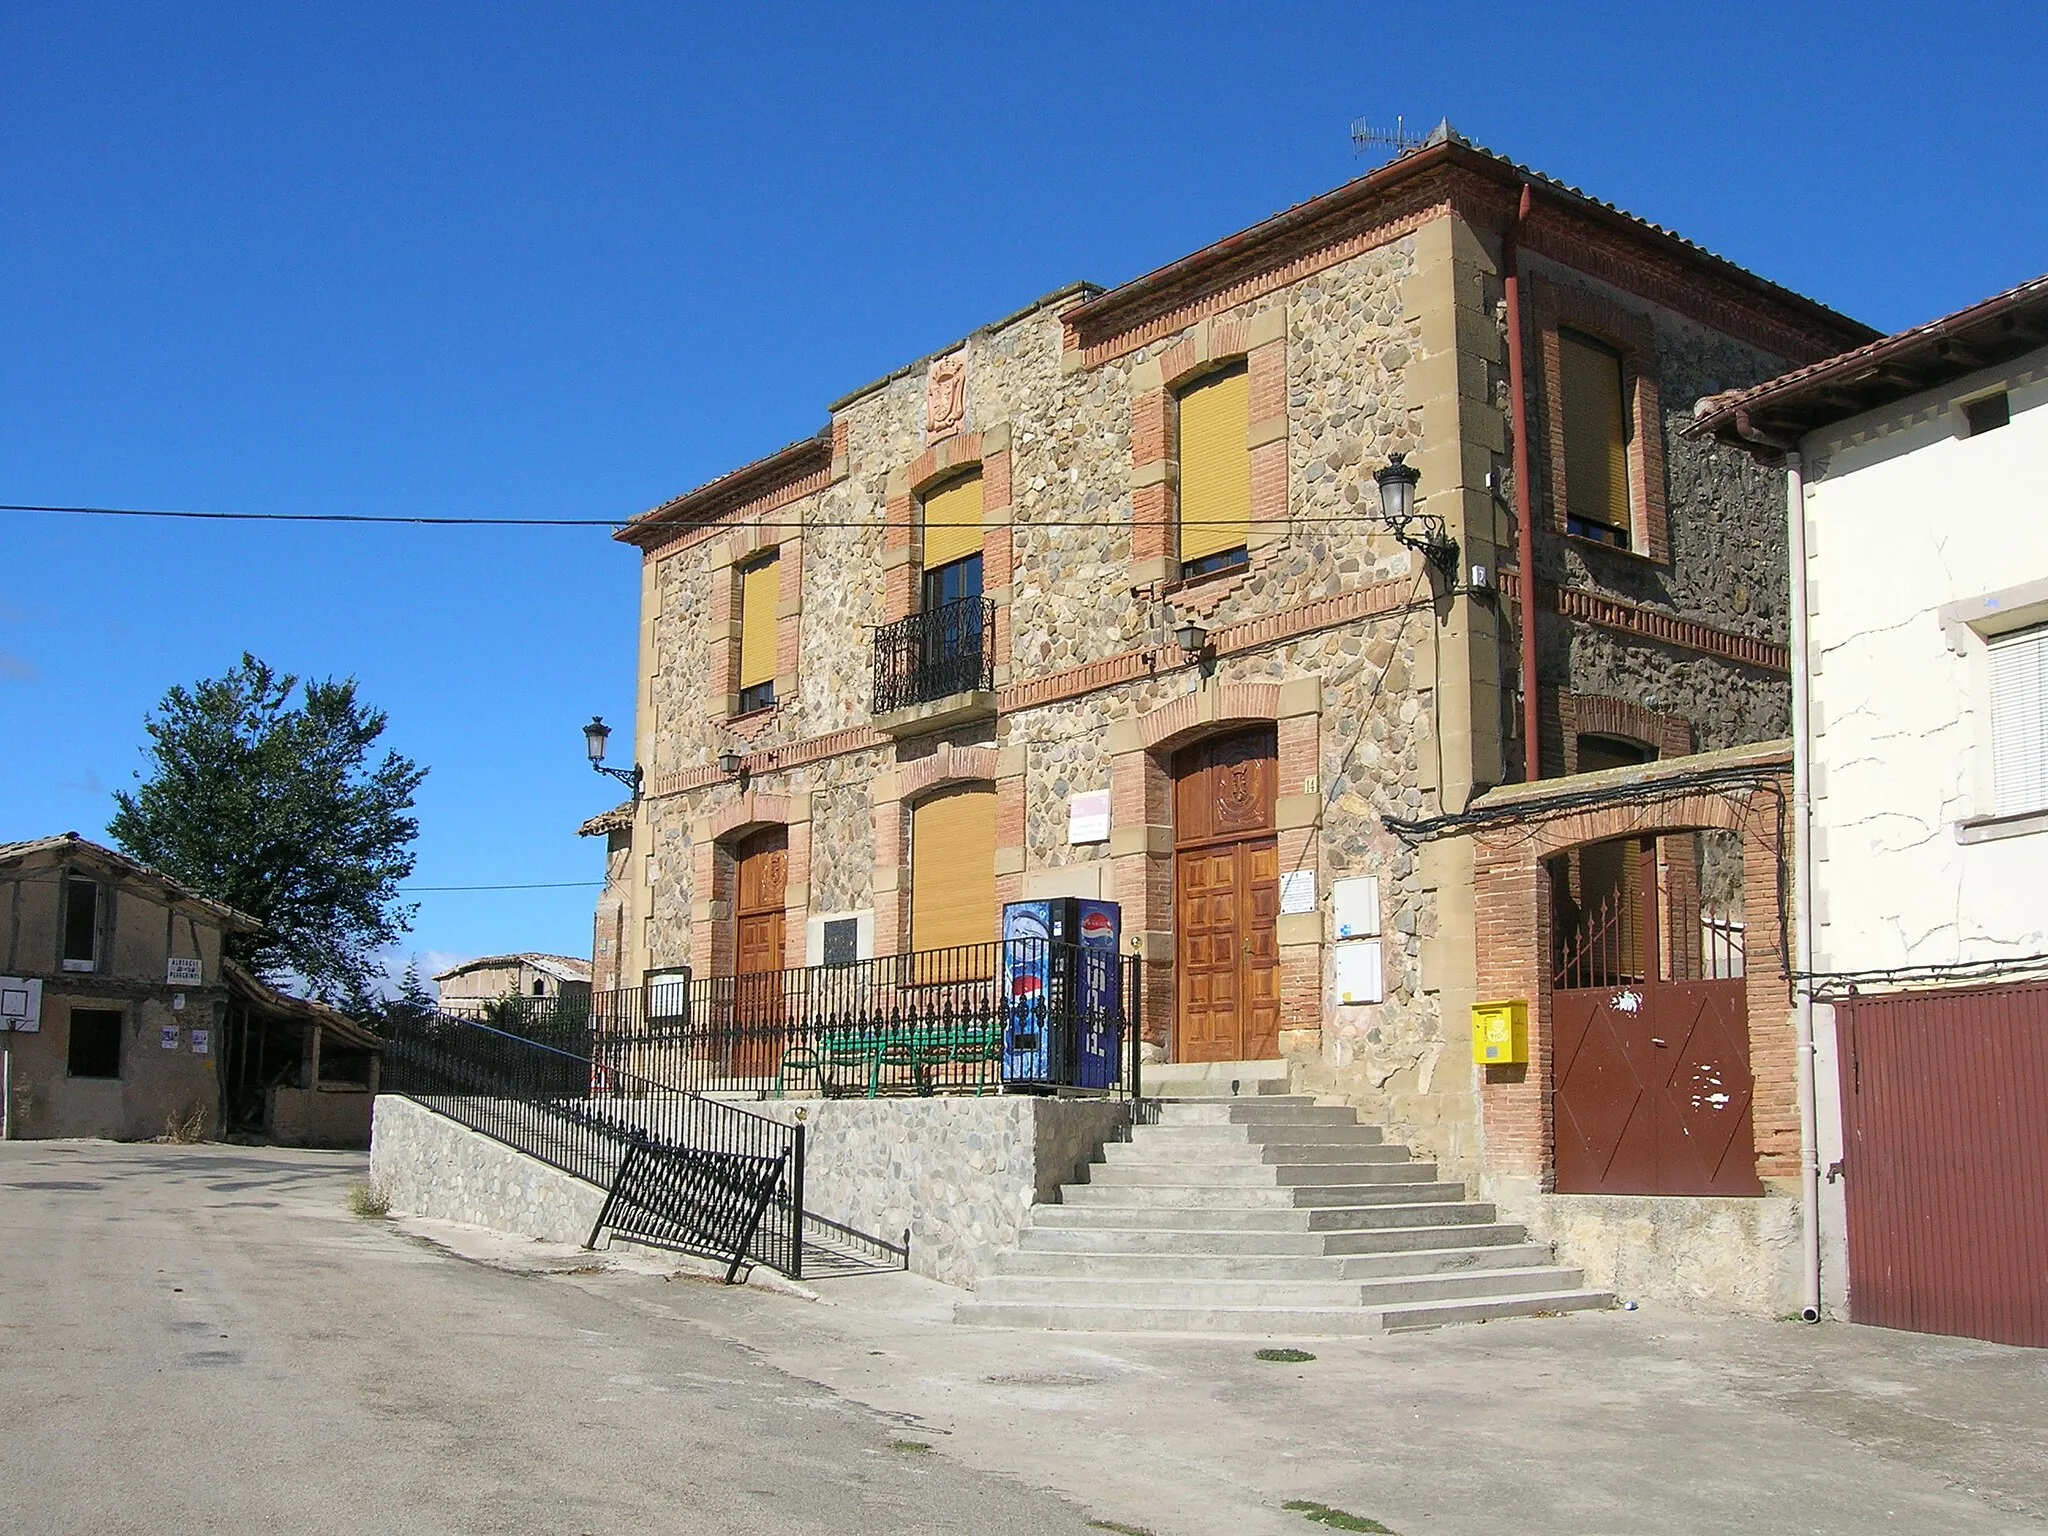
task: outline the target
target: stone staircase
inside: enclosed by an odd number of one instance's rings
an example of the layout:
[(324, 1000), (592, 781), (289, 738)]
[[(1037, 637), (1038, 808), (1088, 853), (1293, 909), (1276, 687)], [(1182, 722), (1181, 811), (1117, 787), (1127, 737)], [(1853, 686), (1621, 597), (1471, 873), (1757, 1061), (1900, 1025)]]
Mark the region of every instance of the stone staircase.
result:
[(1111, 1144), (1085, 1184), (1063, 1186), (1059, 1204), (1035, 1206), (1020, 1241), (955, 1309), (956, 1321), (980, 1326), (1097, 1331), (1152, 1331), (1262, 1335), (1360, 1334), (1611, 1306), (1612, 1295), (1583, 1288), (1581, 1272), (1555, 1265), (1549, 1247), (1529, 1242), (1522, 1228), (1495, 1222), (1493, 1206), (1465, 1199), (1465, 1190), (1358, 1120), (1355, 1110), (1270, 1091), (1285, 1081), (1242, 1074), (1161, 1085), (1184, 1096), (1161, 1101), (1158, 1124), (1137, 1126), (1129, 1143)]

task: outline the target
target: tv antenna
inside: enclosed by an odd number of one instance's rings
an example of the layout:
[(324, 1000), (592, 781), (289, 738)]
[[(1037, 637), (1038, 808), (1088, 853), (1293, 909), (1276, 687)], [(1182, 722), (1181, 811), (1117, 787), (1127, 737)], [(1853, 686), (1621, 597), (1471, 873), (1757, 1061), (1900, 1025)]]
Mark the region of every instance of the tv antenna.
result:
[(1362, 118), (1354, 119), (1351, 125), (1351, 137), (1355, 153), (1362, 153), (1370, 147), (1391, 148), (1397, 158), (1428, 143), (1428, 135), (1409, 134), (1405, 128), (1405, 117), (1397, 116), (1392, 131), (1374, 129)]

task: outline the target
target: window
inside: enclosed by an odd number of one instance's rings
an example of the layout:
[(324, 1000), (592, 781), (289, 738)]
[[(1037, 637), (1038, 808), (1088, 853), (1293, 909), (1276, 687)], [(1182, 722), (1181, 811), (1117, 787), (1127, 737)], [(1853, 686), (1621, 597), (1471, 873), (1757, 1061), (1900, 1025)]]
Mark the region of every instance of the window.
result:
[(1205, 376), (1179, 392), (1179, 559), (1182, 576), (1198, 576), (1246, 562), (1251, 503), (1251, 472), (1248, 442), (1249, 385), (1247, 365), (1241, 363)]
[(1559, 333), (1566, 516), (1569, 533), (1626, 548), (1630, 546), (1631, 515), (1628, 458), (1629, 428), (1624, 367), (1621, 353), (1589, 337), (1567, 330)]
[(2004, 390), (1966, 403), (1963, 407), (1967, 436), (1973, 436), (2008, 425), (2010, 418), (2009, 396)]
[(979, 470), (953, 480), (926, 495), (923, 501), (923, 532), (924, 608), (927, 612), (946, 603), (981, 595), (983, 484)]
[(73, 1009), (69, 1012), (68, 1073), (73, 1078), (116, 1079), (120, 1077), (120, 1048), (123, 1016), (119, 1010)]
[(1990, 665), (1993, 777), (1996, 813), (1999, 817), (2048, 810), (2048, 625), (2040, 625), (1991, 639), (1987, 647)]
[(99, 956), (100, 888), (96, 882), (68, 877), (63, 886), (62, 970), (90, 972), (96, 969)]
[(994, 870), (996, 794), (991, 786), (979, 785), (941, 791), (913, 806), (911, 840), (912, 891), (911, 904), (911, 939), (914, 950), (926, 951), (994, 942), (999, 933)]
[(775, 672), (777, 660), (777, 625), (776, 610), (779, 599), (779, 558), (773, 551), (765, 557), (741, 568), (741, 641), (740, 645), (738, 713), (746, 714), (775, 704)]
[(533, 995), (537, 997), (544, 997), (546, 994), (546, 984), (544, 979), (536, 979), (533, 984)]

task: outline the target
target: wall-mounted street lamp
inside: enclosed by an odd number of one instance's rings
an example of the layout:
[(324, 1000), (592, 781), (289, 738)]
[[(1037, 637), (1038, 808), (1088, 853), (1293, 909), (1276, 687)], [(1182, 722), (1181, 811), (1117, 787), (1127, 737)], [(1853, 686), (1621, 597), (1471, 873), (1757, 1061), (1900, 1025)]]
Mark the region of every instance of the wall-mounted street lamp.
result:
[(593, 716), (592, 721), (584, 727), (587, 754), (594, 770), (614, 778), (628, 786), (636, 800), (640, 797), (644, 776), (642, 768), (637, 764), (629, 771), (606, 767), (603, 761), (610, 732), (600, 716)]
[(1182, 650), (1196, 660), (1205, 677), (1214, 669), (1216, 656), (1208, 632), (1204, 626), (1192, 619), (1184, 619), (1172, 631), (1175, 642)]
[(1415, 512), (1416, 489), (1421, 473), (1405, 463), (1405, 453), (1391, 454), (1388, 464), (1374, 475), (1381, 498), (1382, 516), (1396, 541), (1423, 556), (1429, 565), (1442, 574), (1447, 583), (1455, 583), (1459, 559), (1459, 545), (1450, 535), (1442, 518)]
[(745, 769), (745, 759), (735, 751), (727, 750), (718, 757), (717, 766), (721, 774), (727, 778), (739, 778)]

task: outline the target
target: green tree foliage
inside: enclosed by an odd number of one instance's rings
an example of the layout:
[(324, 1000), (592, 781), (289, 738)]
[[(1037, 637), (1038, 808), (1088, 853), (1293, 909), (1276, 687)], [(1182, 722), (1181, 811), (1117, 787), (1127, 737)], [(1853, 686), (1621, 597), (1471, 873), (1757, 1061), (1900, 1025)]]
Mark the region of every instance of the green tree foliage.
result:
[(110, 834), (125, 852), (265, 923), (265, 932), (232, 938), (229, 954), (270, 980), (298, 979), (315, 995), (336, 1001), (366, 995), (376, 972), (370, 955), (407, 931), (416, 908), (398, 903), (398, 886), (413, 870), (417, 821), (407, 813), (427, 770), (390, 751), (372, 768), (368, 757), (386, 725), (386, 715), (358, 702), (354, 679), (320, 682), (281, 675), (247, 653), (224, 677), (171, 688), (148, 719), (147, 773), (134, 793), (119, 792)]

